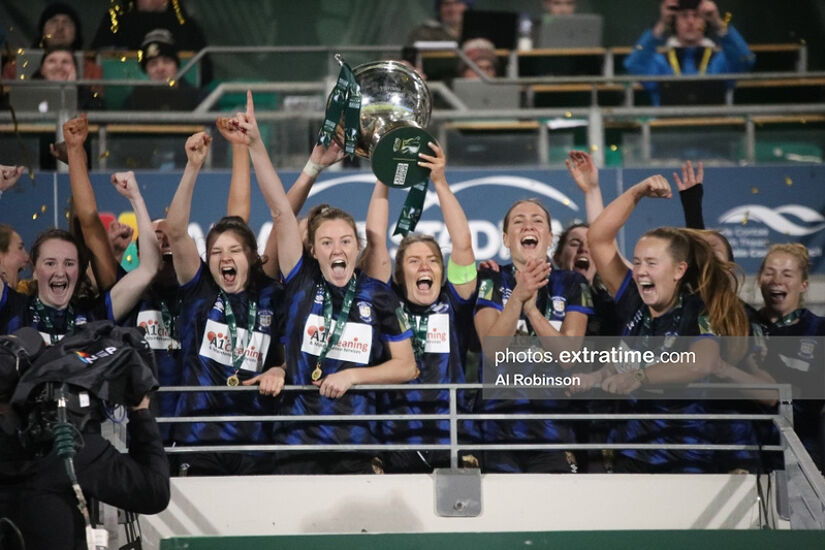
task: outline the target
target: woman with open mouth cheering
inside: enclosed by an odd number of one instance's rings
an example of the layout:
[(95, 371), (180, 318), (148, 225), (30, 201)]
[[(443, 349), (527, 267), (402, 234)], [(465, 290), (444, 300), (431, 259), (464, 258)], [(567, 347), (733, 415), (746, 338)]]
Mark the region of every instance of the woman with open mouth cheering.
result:
[[(185, 146), (188, 161), (167, 215), (167, 233), (182, 300), (181, 311), (178, 321), (183, 368), (182, 381), (185, 385), (230, 386), (260, 384), (259, 394), (227, 392), (192, 392), (181, 394), (175, 416), (258, 414), (276, 414), (277, 402), (274, 398), (283, 387), (285, 374), (277, 329), (276, 306), (280, 301), (282, 289), (279, 283), (264, 274), (255, 236), (243, 219), (237, 216), (225, 216), (212, 227), (206, 237), (206, 263), (201, 260), (194, 240), (187, 232), (195, 180), (207, 154), (212, 139), (200, 131), (188, 139)], [(173, 432), (178, 445), (229, 443), (236, 444), (261, 444), (270, 442), (271, 426), (262, 422), (178, 423)], [(271, 456), (248, 453), (198, 453), (184, 455), (180, 467), (195, 475), (235, 475), (272, 473)]]
[(148, 213), (133, 172), (114, 173), (111, 180), (118, 192), (129, 200), (137, 218), (141, 247), (145, 252), (138, 267), (123, 277), (104, 295), (94, 296), (86, 271), (89, 259), (82, 256), (79, 244), (69, 232), (58, 229), (49, 229), (40, 234), (32, 246), (31, 256), (36, 284), (35, 296), (19, 294), (2, 282), (0, 300), (0, 334), (8, 334), (24, 326), (32, 326), (39, 330), (47, 344), (56, 343), (77, 326), (93, 320), (120, 321), (137, 303), (140, 296), (156, 274), (160, 261), (160, 253)]
[[(402, 240), (397, 250), (394, 270), (387, 246), (389, 206), (388, 201), (389, 188), (381, 182), (376, 183), (367, 216), (367, 245), (361, 259), (367, 274), (382, 281), (392, 280), (393, 288), (402, 299), (403, 310), (413, 333), (413, 345), (416, 361), (421, 374), (414, 382), (429, 384), (464, 383), (468, 347), (473, 336), (472, 322), (477, 274), (469, 224), (460, 203), (450, 189), (445, 176), (446, 157), (438, 144), (429, 143), (432, 154), (420, 153), (420, 165), (429, 169), (450, 238), (451, 252), (446, 268), (440, 245), (433, 236), (412, 232)], [(408, 390), (400, 392), (382, 392), (379, 396), (379, 406), (384, 414), (449, 414), (449, 393), (445, 391)], [(450, 444), (449, 420), (436, 421), (391, 421), (383, 423), (384, 442), (396, 444)], [(449, 453), (445, 451), (402, 451), (385, 454), (386, 472), (429, 473), (435, 468), (450, 467)], [(470, 399), (466, 392), (459, 391), (457, 395), (459, 411), (467, 411)], [(463, 422), (459, 431), (459, 443), (468, 441)], [(463, 464), (478, 466), (475, 459), (466, 457)]]
[[(615, 301), (624, 336), (641, 336), (638, 343), (654, 352), (687, 350), (695, 353), (696, 361), (665, 363), (607, 365), (586, 379), (589, 385), (600, 385), (605, 392), (627, 395), (644, 386), (684, 385), (707, 377), (719, 358), (720, 346), (716, 336), (739, 336), (747, 334), (748, 320), (737, 296), (735, 279), (731, 277), (728, 264), (718, 259), (710, 245), (695, 232), (667, 227), (650, 230), (635, 245), (632, 262), (632, 270), (628, 268), (617, 247), (616, 236), (633, 211), (637, 203), (645, 197), (670, 198), (672, 194), (667, 180), (657, 174), (635, 185), (609, 204), (592, 224), (587, 235), (591, 253), (600, 277)], [(609, 441), (617, 443), (712, 443), (711, 431), (704, 421), (632, 420), (611, 429)], [(652, 450), (628, 449), (617, 452), (615, 472), (716, 472), (712, 452), (697, 450)], [(705, 412), (702, 402), (696, 399), (677, 401), (639, 401), (629, 398), (625, 406), (630, 412), (699, 414)], [(660, 342), (651, 337), (663, 337)]]
[[(499, 272), (483, 268), (479, 273), (478, 296), (474, 321), (485, 357), (480, 368), (489, 370), (492, 366), (489, 362), (503, 341), (517, 335), (537, 337), (553, 337), (553, 344), (567, 346), (560, 336), (576, 339), (584, 336), (589, 316), (593, 314), (589, 285), (581, 274), (565, 270), (552, 270), (548, 254), (552, 241), (550, 214), (537, 199), (519, 200), (510, 207), (503, 220), (503, 243), (510, 250), (513, 263), (501, 267)], [(552, 420), (483, 421), (482, 430), (485, 443), (496, 444), (541, 443), (573, 443), (576, 439), (570, 422)], [(578, 467), (574, 454), (568, 451), (496, 451), (484, 452), (484, 470), (491, 472), (576, 472)], [(477, 411), (483, 413), (549, 414), (571, 412), (568, 402), (547, 398), (528, 400), (510, 394), (511, 399), (477, 399)], [(514, 374), (546, 376), (560, 374), (557, 362), (545, 365), (524, 365), (522, 371)], [(497, 374), (480, 374), (481, 380), (488, 383), (498, 379)]]
[[(293, 385), (317, 385), (319, 392), (304, 392), (288, 395), (287, 406), (295, 415), (366, 414), (375, 413), (374, 394), (361, 390), (349, 390), (354, 385), (403, 383), (417, 377), (410, 332), (399, 306), (398, 298), (386, 284), (355, 269), (360, 246), (354, 221), (345, 211), (331, 207), (316, 208), (308, 221), (309, 252), (305, 254), (300, 229), (282, 184), (270, 161), (255, 118), (252, 94), (248, 91), (247, 112), (237, 115), (238, 131), (248, 144), (258, 182), (272, 212), (280, 266), (285, 286), (284, 321), (284, 340), (288, 377)], [(298, 422), (283, 426), (278, 435), (287, 444), (375, 444), (379, 442), (373, 422)], [(356, 452), (347, 454), (310, 452), (285, 455), (278, 465), (281, 473), (369, 473), (381, 469), (373, 460), (374, 452)]]

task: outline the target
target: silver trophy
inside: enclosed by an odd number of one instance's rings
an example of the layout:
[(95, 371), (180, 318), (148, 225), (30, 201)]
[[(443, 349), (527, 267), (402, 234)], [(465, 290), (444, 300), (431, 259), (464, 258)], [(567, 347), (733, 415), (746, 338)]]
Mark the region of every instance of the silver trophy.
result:
[[(432, 95), (424, 80), (414, 69), (403, 63), (395, 61), (376, 61), (357, 66), (352, 70), (361, 92), (360, 128), (355, 155), (371, 159), (373, 171), (380, 181), (392, 187), (407, 187), (427, 180), (430, 171), (417, 165), (419, 152), (433, 154), (427, 143), (435, 141), (431, 135), (422, 129), (429, 124), (432, 107)], [(338, 124), (335, 133), (335, 140), (343, 149), (345, 138), (343, 124)], [(342, 62), (337, 54), (335, 58)]]

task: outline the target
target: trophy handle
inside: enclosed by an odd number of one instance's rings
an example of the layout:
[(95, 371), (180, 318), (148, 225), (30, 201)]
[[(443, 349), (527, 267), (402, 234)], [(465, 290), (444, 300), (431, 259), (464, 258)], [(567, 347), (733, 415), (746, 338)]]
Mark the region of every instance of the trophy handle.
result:
[(334, 56), (335, 61), (339, 64), (340, 67), (343, 67), (344, 63), (344, 61), (342, 55), (339, 53), (335, 53)]

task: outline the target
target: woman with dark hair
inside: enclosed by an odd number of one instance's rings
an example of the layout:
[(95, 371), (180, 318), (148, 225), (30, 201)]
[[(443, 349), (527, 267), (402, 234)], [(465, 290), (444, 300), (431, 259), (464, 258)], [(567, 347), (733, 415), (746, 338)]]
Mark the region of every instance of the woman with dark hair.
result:
[[(735, 279), (731, 278), (729, 265), (720, 261), (705, 240), (688, 231), (667, 227), (651, 230), (639, 239), (634, 250), (632, 270), (628, 268), (617, 247), (616, 236), (640, 200), (645, 197), (671, 198), (668, 181), (658, 174), (638, 183), (613, 201), (592, 224), (588, 233), (588, 240), (599, 275), (614, 298), (619, 316), (623, 324), (622, 335), (648, 337), (689, 337), (682, 342), (674, 338), (666, 338), (654, 351), (691, 351), (698, 360), (667, 364), (658, 362), (610, 365), (586, 377), (586, 385), (598, 385), (609, 393), (628, 394), (644, 386), (681, 385), (700, 380), (710, 374), (720, 355), (719, 344), (715, 336), (734, 336), (747, 334), (748, 320), (737, 296)], [(628, 472), (715, 472), (712, 451), (646, 450), (630, 449), (617, 452), (616, 470)], [(702, 421), (633, 420), (612, 429), (610, 440), (619, 443), (709, 443), (708, 426)], [(701, 413), (705, 410), (699, 400), (673, 402), (628, 400), (625, 406), (633, 412), (674, 413)]]
[[(400, 310), (398, 299), (386, 284), (369, 277), (355, 268), (360, 246), (353, 217), (341, 210), (331, 207), (317, 209), (307, 223), (310, 251), (306, 253), (293, 208), (263, 144), (255, 117), (252, 94), (248, 92), (246, 113), (237, 114), (236, 139), (248, 144), (258, 182), (273, 214), (273, 232), (277, 237), (279, 265), (284, 277), (285, 290), (283, 339), (290, 382), (299, 385), (314, 384), (319, 392), (303, 392), (287, 396), (287, 408), (297, 415), (368, 414), (375, 412), (374, 396), (371, 392), (349, 391), (353, 385), (407, 382), (417, 376), (409, 329)], [(288, 444), (375, 444), (380, 441), (372, 422), (297, 423), (283, 425), (277, 436)], [(287, 454), (279, 463), (280, 473), (371, 473), (381, 468), (373, 459), (374, 453), (312, 453)]]
[[(275, 399), (284, 385), (285, 372), (280, 348), (275, 310), (281, 299), (282, 286), (265, 275), (254, 234), (241, 217), (226, 216), (211, 228), (206, 238), (206, 263), (201, 260), (194, 239), (187, 233), (195, 182), (208, 151), (212, 139), (201, 131), (186, 141), (187, 164), (167, 215), (167, 231), (175, 272), (180, 285), (181, 311), (178, 321), (183, 369), (181, 379), (185, 385), (260, 385), (259, 395), (243, 393), (193, 392), (182, 394), (175, 416), (258, 414), (273, 413), (278, 406)], [(217, 423), (197, 422), (177, 425), (173, 431), (177, 444), (260, 443), (268, 441), (268, 426), (261, 422), (235, 422)], [(269, 461), (257, 453), (195, 453), (181, 459), (190, 473), (196, 475), (233, 475), (271, 473)]]
[(107, 294), (98, 298), (93, 296), (86, 272), (88, 260), (81, 251), (84, 250), (70, 233), (59, 229), (50, 229), (41, 234), (32, 246), (31, 253), (36, 289), (34, 296), (20, 295), (3, 283), (0, 299), (0, 334), (8, 334), (24, 326), (36, 326), (47, 343), (55, 343), (76, 326), (91, 320), (106, 319), (116, 321), (125, 316), (136, 304), (141, 294), (157, 272), (160, 256), (146, 207), (132, 172), (113, 174), (112, 182), (120, 194), (128, 198), (137, 217), (141, 240), (146, 251), (140, 266), (118, 281)]
[[(438, 144), (430, 143), (433, 154), (420, 153), (419, 165), (429, 169), (450, 238), (451, 252), (446, 265), (439, 244), (433, 236), (416, 233), (408, 234), (401, 242), (396, 253), (394, 269), (387, 246), (387, 236), (389, 209), (388, 200), (389, 187), (380, 182), (376, 183), (367, 216), (367, 244), (361, 260), (367, 275), (382, 281), (392, 280), (392, 287), (401, 299), (404, 313), (413, 333), (413, 347), (420, 376), (412, 382), (431, 384), (464, 383), (467, 353), (473, 330), (472, 322), (477, 275), (470, 229), (463, 209), (448, 185), (445, 174), (446, 157)], [(384, 414), (449, 414), (449, 392), (410, 390), (401, 392), (382, 392), (379, 396), (379, 404)], [(385, 442), (396, 444), (450, 444), (449, 420), (438, 421), (390, 421), (382, 424)], [(434, 451), (402, 452), (385, 454), (386, 472), (431, 472), (434, 468), (449, 467), (449, 453)], [(469, 400), (466, 392), (458, 391), (459, 410), (469, 410)], [(467, 433), (462, 427), (460, 440), (467, 441)]]
[[(503, 220), (503, 243), (510, 251), (513, 263), (501, 267), (499, 272), (488, 269), (480, 269), (478, 294), (474, 322), (485, 355), (489, 360), (498, 349), (498, 343), (517, 335), (548, 338), (549, 347), (566, 346), (569, 342), (557, 337), (563, 336), (576, 339), (584, 336), (589, 316), (593, 314), (589, 285), (581, 274), (570, 271), (552, 269), (548, 256), (552, 238), (550, 214), (539, 200), (519, 200), (509, 208)], [(571, 423), (557, 420), (494, 420), (481, 423), (485, 443), (501, 444), (532, 443), (571, 443), (577, 441)], [(484, 453), (484, 469), (491, 472), (577, 472), (578, 466), (574, 453), (567, 451), (488, 451)], [(516, 399), (504, 400), (482, 399), (477, 401), (477, 410), (482, 413), (557, 414), (571, 411), (569, 402), (549, 399)], [(554, 363), (541, 374), (556, 376), (561, 367)], [(496, 380), (495, 376), (480, 374), (481, 381)], [(481, 363), (485, 370), (492, 366), (487, 360)], [(547, 349), (555, 353), (559, 349)]]

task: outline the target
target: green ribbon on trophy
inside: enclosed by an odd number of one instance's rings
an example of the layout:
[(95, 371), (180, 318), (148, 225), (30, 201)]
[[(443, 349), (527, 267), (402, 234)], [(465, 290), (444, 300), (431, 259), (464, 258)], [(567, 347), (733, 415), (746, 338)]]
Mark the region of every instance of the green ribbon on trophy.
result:
[(343, 60), (340, 55), (336, 55), (336, 60), (340, 63), (341, 68), (336, 85), (329, 98), (324, 123), (319, 134), (318, 144), (328, 147), (336, 135), (336, 129), (341, 121), (342, 112), (346, 109), (344, 120), (344, 151), (352, 159), (355, 154), (359, 132), (361, 101), (360, 88), (350, 67)]
[(428, 179), (411, 186), (398, 219), (393, 235), (400, 235), (404, 236), (413, 231), (421, 217), (428, 188)]

